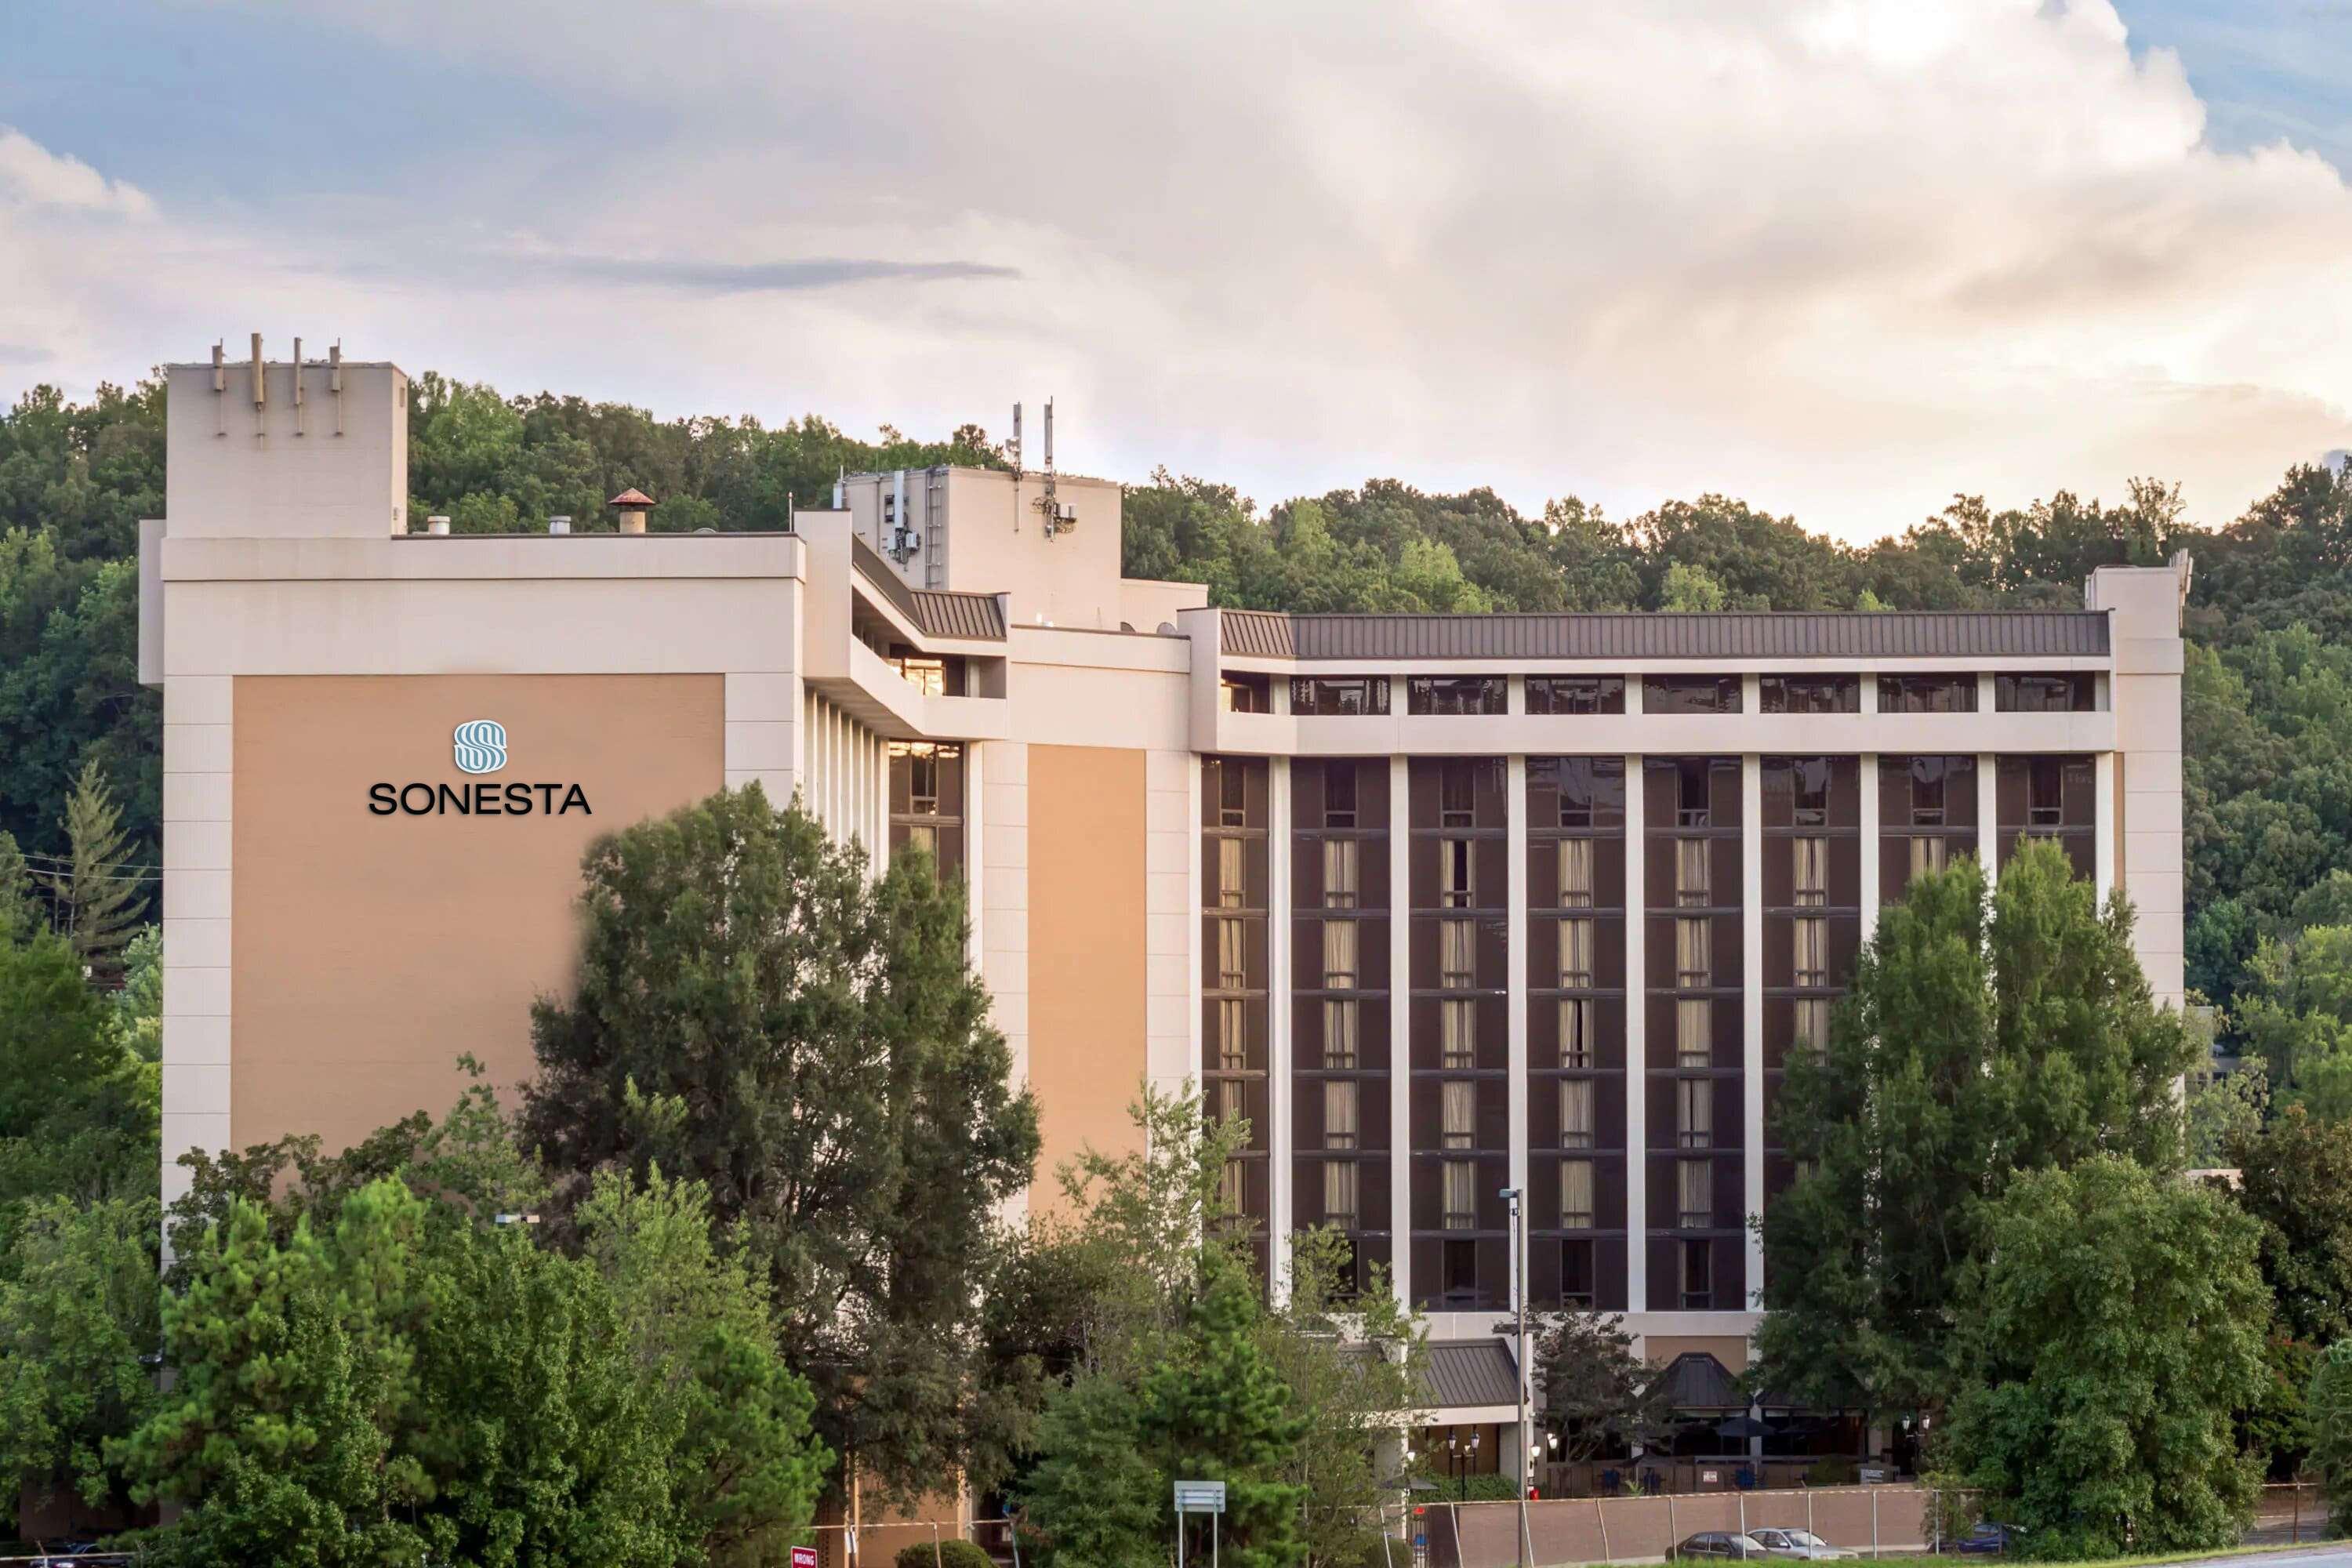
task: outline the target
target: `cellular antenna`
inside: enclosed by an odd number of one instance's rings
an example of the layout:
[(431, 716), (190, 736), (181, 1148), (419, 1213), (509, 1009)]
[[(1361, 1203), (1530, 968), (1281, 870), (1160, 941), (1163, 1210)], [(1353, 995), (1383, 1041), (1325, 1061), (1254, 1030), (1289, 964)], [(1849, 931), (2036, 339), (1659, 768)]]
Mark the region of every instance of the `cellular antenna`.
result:
[(1059, 501), (1054, 447), (1055, 405), (1051, 397), (1045, 403), (1044, 426), (1045, 462), (1043, 492), (1034, 504), (1045, 516), (1044, 531), (1046, 538), (1052, 539), (1076, 527), (1076, 506)]
[(1012, 432), (1006, 451), (1016, 481), (1023, 472), (1023, 405), (1017, 400), (1013, 406)]

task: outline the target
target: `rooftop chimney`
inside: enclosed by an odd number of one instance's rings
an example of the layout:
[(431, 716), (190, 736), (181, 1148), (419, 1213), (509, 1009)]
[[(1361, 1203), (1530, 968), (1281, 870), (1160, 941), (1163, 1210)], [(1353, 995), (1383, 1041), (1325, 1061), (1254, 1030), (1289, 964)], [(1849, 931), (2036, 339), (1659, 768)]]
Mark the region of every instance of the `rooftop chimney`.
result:
[(450, 531), (451, 519), (445, 515), (434, 515), (427, 518), (428, 533), (434, 535), (447, 535)]
[(551, 535), (566, 535), (571, 531), (572, 518), (567, 515), (551, 515), (548, 521), (548, 531)]
[(618, 531), (625, 534), (642, 534), (646, 532), (646, 511), (655, 504), (652, 499), (635, 488), (629, 488), (613, 497), (607, 504), (617, 510)]

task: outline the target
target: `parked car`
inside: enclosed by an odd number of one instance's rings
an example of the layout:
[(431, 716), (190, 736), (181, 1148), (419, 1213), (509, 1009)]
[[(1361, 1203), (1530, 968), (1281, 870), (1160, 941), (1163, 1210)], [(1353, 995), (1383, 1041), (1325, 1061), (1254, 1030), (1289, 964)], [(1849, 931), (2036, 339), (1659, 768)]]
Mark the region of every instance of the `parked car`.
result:
[(2012, 1526), (1990, 1521), (1978, 1522), (1967, 1534), (1943, 1542), (1940, 1550), (1959, 1554), (2008, 1554), (2024, 1531)]
[(1763, 1559), (1769, 1555), (1762, 1545), (1750, 1535), (1734, 1531), (1713, 1531), (1696, 1534), (1680, 1542), (1670, 1554), (1676, 1560), (1697, 1559)]
[(30, 1560), (32, 1568), (108, 1568), (131, 1562), (129, 1556), (123, 1553), (100, 1552), (95, 1541), (75, 1540), (48, 1543)]
[(1859, 1554), (1852, 1550), (1837, 1548), (1809, 1531), (1771, 1528), (1752, 1529), (1748, 1533), (1773, 1558), (1800, 1560), (1835, 1560), (1854, 1558)]

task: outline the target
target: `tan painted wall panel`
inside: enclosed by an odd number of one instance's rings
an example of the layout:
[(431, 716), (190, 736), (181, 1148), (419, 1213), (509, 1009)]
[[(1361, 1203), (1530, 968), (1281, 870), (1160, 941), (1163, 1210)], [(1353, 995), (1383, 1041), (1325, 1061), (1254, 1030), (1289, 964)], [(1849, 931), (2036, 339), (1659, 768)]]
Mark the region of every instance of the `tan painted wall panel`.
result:
[[(528, 1008), (537, 994), (568, 987), (575, 957), (579, 859), (591, 838), (710, 795), (723, 784), (724, 677), (716, 675), (241, 677), (235, 682), (231, 1139), (238, 1148), (291, 1132), (315, 1132), (336, 1149), (414, 1110), (445, 1112), (463, 1087), (455, 1058), (470, 1051), (503, 1091), (530, 1073)], [(369, 787), (378, 784), (580, 784), (592, 811), (517, 816), (370, 815)], [(476, 781), (456, 769), (450, 741), (456, 724), (479, 717), (499, 720), (509, 731), (508, 765)]]
[(1039, 1103), (1043, 1139), (1031, 1204), (1044, 1212), (1059, 1206), (1056, 1170), (1087, 1142), (1108, 1152), (1139, 1146), (1125, 1110), (1139, 1094), (1147, 1065), (1146, 759), (1140, 750), (1034, 745), (1029, 747), (1029, 1080)]

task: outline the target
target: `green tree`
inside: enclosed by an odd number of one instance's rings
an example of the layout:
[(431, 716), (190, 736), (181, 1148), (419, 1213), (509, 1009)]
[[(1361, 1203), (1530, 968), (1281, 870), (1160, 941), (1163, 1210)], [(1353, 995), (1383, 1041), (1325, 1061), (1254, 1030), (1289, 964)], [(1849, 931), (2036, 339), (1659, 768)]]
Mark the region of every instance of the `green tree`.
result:
[(2282, 1323), (2295, 1339), (2318, 1346), (2352, 1337), (2352, 1122), (2318, 1121), (2300, 1107), (2291, 1107), (2268, 1130), (2242, 1133), (2230, 1144), (2229, 1158), (2241, 1171), (2236, 1200), (2260, 1226), (2262, 1268)]
[(1770, 1383), (1826, 1406), (1914, 1408), (1937, 1399), (1946, 1381), (1958, 1281), (1984, 1248), (1980, 1213), (2018, 1173), (2113, 1152), (2165, 1173), (2181, 1169), (2185, 1144), (2174, 1086), (2193, 1055), (2178, 1013), (2156, 1007), (2131, 948), (2131, 913), (2119, 898), (2102, 909), (2054, 846), (2027, 841), (2012, 853), (1991, 898), (1973, 859), (1914, 879), (1904, 902), (1887, 909), (1857, 962), (1852, 990), (1834, 1013), (1825, 1051), (1791, 1057), (1777, 1110), (1780, 1139), (1804, 1173), (1762, 1217), (1768, 1278), (1758, 1348)]
[(525, 1100), (525, 1132), (559, 1172), (662, 1169), (703, 1184), (720, 1223), (740, 1223), (764, 1261), (786, 1359), (817, 1391), (819, 1434), (885, 1491), (908, 1501), (964, 1462), (965, 1405), (977, 1385), (980, 1297), (996, 1205), (1028, 1182), (1038, 1139), (1033, 1101), (1010, 1089), (1011, 1053), (987, 1020), (987, 995), (967, 965), (963, 891), (902, 863), (870, 883), (861, 851), (838, 847), (798, 808), (776, 812), (755, 784), (597, 840), (584, 858), (583, 945), (574, 994), (534, 1007), (531, 1031), (541, 1069)]
[(2307, 1400), (2314, 1439), (2312, 1459), (2329, 1503), (2331, 1527), (2338, 1532), (2352, 1532), (2352, 1339), (2339, 1341), (2317, 1360), (2309, 1385)]
[(62, 937), (37, 929), (17, 942), (0, 941), (0, 1253), (23, 1205), (58, 1195), (89, 1201), (156, 1195), (159, 1177), (156, 1071), (126, 1050), (105, 1003), (85, 984), (78, 957)]
[(63, 824), (70, 852), (63, 868), (45, 878), (57, 903), (60, 926), (94, 980), (105, 981), (119, 977), (122, 965), (121, 952), (140, 929), (140, 917), (147, 902), (139, 876), (128, 868), (131, 846), (100, 764), (94, 759), (85, 764), (66, 804)]
[(2195, 1167), (2209, 1168), (2228, 1164), (2235, 1141), (2260, 1132), (2271, 1100), (2267, 1067), (2257, 1058), (2225, 1075), (2204, 1070), (2189, 1075), (2184, 1104), (2189, 1163)]
[(1727, 594), (1722, 584), (1704, 567), (1675, 561), (1665, 569), (1659, 594), (1657, 609), (1668, 613), (1702, 613), (1720, 611), (1725, 607)]
[(1589, 1310), (1572, 1310), (1546, 1318), (1534, 1342), (1533, 1354), (1541, 1393), (1539, 1410), (1542, 1421), (1561, 1437), (1560, 1460), (1580, 1463), (1619, 1447), (1645, 1444), (1664, 1429), (1669, 1418), (1663, 1379), (1633, 1350), (1633, 1342), (1616, 1317)]
[(2288, 939), (2262, 942), (2248, 966), (2252, 980), (2239, 1000), (2238, 1021), (2249, 1045), (2267, 1062), (2272, 1080), (2281, 1088), (2285, 1103), (2307, 1106), (2315, 1115), (2336, 1121), (2352, 1117), (2352, 926), (2314, 927)]
[(2267, 1305), (2255, 1265), (2257, 1226), (2217, 1192), (2177, 1184), (2116, 1154), (2097, 1154), (2069, 1169), (2027, 1170), (1984, 1207), (1985, 1254), (1963, 1271), (1958, 1300), (1955, 1394), (1938, 1438), (1937, 1459), (2025, 1533), (2026, 1548), (2038, 1556), (2077, 1558), (2216, 1549), (2235, 1543), (2252, 1516), (2261, 1463), (2237, 1447), (2231, 1414), (2257, 1401), (2265, 1377), (2263, 1327)]

